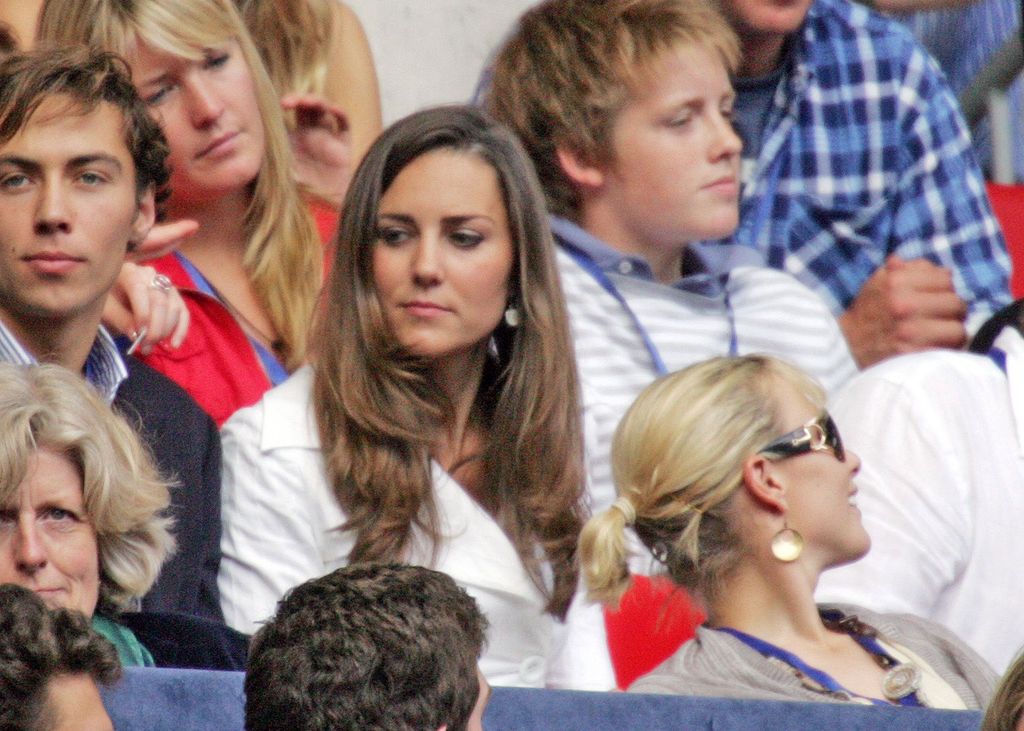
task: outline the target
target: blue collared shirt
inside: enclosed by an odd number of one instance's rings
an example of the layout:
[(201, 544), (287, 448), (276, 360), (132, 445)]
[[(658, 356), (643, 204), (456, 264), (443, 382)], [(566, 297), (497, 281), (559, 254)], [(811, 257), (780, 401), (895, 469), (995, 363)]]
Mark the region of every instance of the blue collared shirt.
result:
[[(82, 374), (108, 403), (112, 403), (121, 384), (128, 376), (127, 367), (115, 343), (107, 331), (101, 326), (98, 331), (97, 336), (87, 356)], [(38, 363), (37, 359), (27, 351), (4, 324), (0, 320), (0, 361), (21, 365), (34, 365)]]
[(957, 104), (936, 65), (901, 24), (844, 0), (816, 0), (794, 45), (787, 71), (775, 94), (758, 159), (745, 161), (739, 228), (731, 241), (762, 251), (769, 266), (787, 271), (821, 295), (836, 316), (845, 311), (870, 275), (893, 253), (907, 259), (924, 257), (951, 270), (957, 292), (969, 305), (969, 325), (977, 324), (1009, 300), (1009, 262)]
[[(719, 297), (723, 294), (729, 273), (733, 268), (741, 266), (765, 266), (763, 258), (758, 252), (746, 247), (732, 244), (701, 242), (688, 245), (684, 255), (683, 272), (678, 280), (668, 285), (681, 290), (708, 297)], [(615, 249), (594, 236), (570, 220), (556, 216), (550, 216), (550, 227), (561, 245), (584, 255), (592, 261), (603, 271), (610, 275), (630, 276), (649, 281), (655, 280), (649, 264), (643, 257), (629, 255)]]

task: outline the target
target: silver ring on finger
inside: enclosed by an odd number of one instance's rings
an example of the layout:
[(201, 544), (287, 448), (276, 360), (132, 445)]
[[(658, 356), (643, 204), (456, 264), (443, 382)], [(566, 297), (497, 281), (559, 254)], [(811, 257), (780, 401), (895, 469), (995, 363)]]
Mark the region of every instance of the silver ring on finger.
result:
[(169, 277), (161, 273), (156, 273), (148, 286), (152, 289), (155, 289), (167, 294), (173, 289), (173, 285)]

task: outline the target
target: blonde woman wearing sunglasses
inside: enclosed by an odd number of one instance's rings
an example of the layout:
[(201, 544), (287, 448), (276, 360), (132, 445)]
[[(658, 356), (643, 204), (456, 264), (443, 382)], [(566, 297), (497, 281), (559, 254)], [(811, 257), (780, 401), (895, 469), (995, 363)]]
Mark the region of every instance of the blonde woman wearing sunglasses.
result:
[(581, 536), (582, 569), (592, 598), (614, 604), (629, 585), (629, 527), (673, 581), (703, 601), (709, 620), (677, 653), (630, 688), (639, 692), (975, 709), (983, 707), (993, 690), (994, 675), (984, 661), (947, 631), (925, 620), (905, 615), (881, 615), (853, 606), (815, 604), (813, 595), (820, 573), (862, 557), (871, 546), (855, 500), (859, 457), (844, 449), (839, 433), (824, 407), (824, 393), (809, 377), (781, 361), (763, 356), (712, 359), (665, 377), (645, 389), (621, 422), (613, 442), (612, 460), (618, 497), (612, 507), (590, 519)]

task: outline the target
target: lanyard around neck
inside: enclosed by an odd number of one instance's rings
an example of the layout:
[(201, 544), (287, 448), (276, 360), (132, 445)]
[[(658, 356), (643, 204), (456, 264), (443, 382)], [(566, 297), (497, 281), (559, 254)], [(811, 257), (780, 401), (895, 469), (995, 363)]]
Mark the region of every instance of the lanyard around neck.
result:
[(987, 356), (998, 366), (1005, 375), (1007, 372), (1007, 353), (1003, 350), (997, 347), (993, 347), (987, 352)]
[[(613, 297), (631, 320), (644, 345), (659, 376), (665, 375), (669, 373), (657, 347), (651, 338), (649, 333), (627, 301), (604, 270), (584, 252), (571, 245), (565, 245), (565, 250), (607, 293)], [(735, 322), (735, 318), (726, 282), (723, 291), (723, 300), (730, 332), (729, 355), (734, 356), (738, 354), (738, 339)]]
[[(875, 705), (888, 706), (892, 704), (887, 701), (862, 695), (848, 690), (826, 672), (808, 665), (795, 655), (773, 644), (733, 628), (727, 627), (719, 627), (715, 630), (732, 635), (762, 655), (780, 660), (811, 680), (830, 693), (866, 699)], [(884, 657), (896, 665), (896, 661), (873, 638), (865, 635), (851, 634), (850, 636), (870, 654), (877, 657)], [(901, 706), (918, 706), (922, 705), (915, 691), (895, 701)]]
[[(278, 385), (288, 378), (288, 372), (276, 356), (257, 339), (245, 332), (243, 327), (243, 332), (258, 357), (266, 375), (272, 385)], [(215, 299), (228, 309), (222, 296), (189, 259), (179, 252), (175, 252), (176, 257), (191, 278), (196, 289)]]

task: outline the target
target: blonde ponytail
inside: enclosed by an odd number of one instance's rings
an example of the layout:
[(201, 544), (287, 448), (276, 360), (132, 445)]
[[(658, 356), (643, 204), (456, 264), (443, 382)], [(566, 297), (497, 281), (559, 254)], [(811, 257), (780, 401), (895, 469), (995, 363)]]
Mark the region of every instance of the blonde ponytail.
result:
[(615, 603), (629, 585), (627, 529), (630, 525), (675, 583), (710, 601), (743, 555), (742, 541), (735, 531), (734, 497), (743, 482), (742, 462), (778, 434), (776, 393), (779, 382), (789, 383), (813, 403), (823, 407), (824, 393), (810, 378), (788, 364), (764, 355), (710, 359), (657, 380), (642, 392), (620, 422), (612, 444), (612, 468), (620, 497), (612, 507), (587, 523), (581, 536), (580, 552), (583, 574), (591, 598)]
[(581, 531), (579, 542), (579, 553), (581, 571), (589, 599), (615, 606), (630, 584), (630, 576), (628, 568), (629, 551), (626, 530), (630, 521), (626, 511), (620, 508), (619, 503), (627, 498), (620, 497), (613, 506), (589, 519)]

